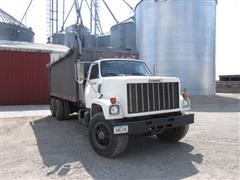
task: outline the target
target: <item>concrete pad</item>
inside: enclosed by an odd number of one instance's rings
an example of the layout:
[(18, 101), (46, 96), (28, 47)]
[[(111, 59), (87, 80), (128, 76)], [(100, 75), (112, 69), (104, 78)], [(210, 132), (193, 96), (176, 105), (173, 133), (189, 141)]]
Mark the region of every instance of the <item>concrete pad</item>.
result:
[[(1, 156), (0, 179), (19, 179), (30, 180), (34, 179), (39, 180), (45, 179), (54, 180), (82, 179), (117, 180), (144, 179), (157, 180), (161, 179), (172, 180), (182, 179), (199, 180), (213, 179), (220, 180), (230, 180), (239, 179), (240, 175), (240, 151), (239, 147), (240, 139), (240, 131), (239, 127), (240, 113), (240, 94), (218, 94), (215, 96), (204, 96), (192, 97), (192, 111), (195, 115), (195, 123), (191, 124), (187, 136), (178, 143), (168, 143), (160, 142), (155, 136), (145, 137), (130, 137), (126, 151), (121, 155), (112, 159), (102, 157), (96, 154), (92, 148), (88, 138), (88, 132), (86, 128), (81, 125), (76, 116), (69, 120), (59, 121), (50, 116), (35, 117), (9, 118), (0, 120), (1, 132), (0, 140), (2, 144), (1, 148)], [(21, 112), (25, 117), (29, 111), (35, 116), (37, 112), (46, 111), (50, 112), (47, 106), (18, 106), (14, 107), (1, 107), (1, 113), (7, 113), (16, 112), (18, 116)]]
[(0, 118), (9, 118), (26, 117), (32, 117), (43, 116), (47, 116), (51, 114), (50, 112), (49, 105), (19, 105), (17, 106), (0, 106)]

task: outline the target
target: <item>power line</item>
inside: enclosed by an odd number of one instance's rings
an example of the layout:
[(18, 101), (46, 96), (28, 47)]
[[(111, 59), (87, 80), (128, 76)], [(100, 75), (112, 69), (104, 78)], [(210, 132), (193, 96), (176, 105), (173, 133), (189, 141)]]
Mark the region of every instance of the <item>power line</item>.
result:
[(135, 12), (134, 8), (125, 0), (121, 0), (134, 12)]
[(22, 22), (27, 13), (27, 12), (31, 5), (33, 1), (34, 0), (31, 0), (26, 10), (25, 11), (25, 12), (21, 20), (19, 25), (23, 23)]
[(61, 28), (61, 31), (64, 31), (64, 27), (67, 20), (74, 6), (74, 3), (73, 3), (65, 19)]
[(119, 22), (116, 18), (111, 10), (105, 1), (106, 0), (102, 0), (108, 10), (116, 22), (116, 23), (120, 23)]

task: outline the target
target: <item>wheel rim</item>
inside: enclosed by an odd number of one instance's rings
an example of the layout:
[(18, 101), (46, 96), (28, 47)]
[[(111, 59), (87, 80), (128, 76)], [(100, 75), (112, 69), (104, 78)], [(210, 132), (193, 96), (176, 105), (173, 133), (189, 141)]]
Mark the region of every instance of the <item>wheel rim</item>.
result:
[(110, 131), (108, 127), (104, 124), (103, 123), (100, 123), (96, 124), (94, 132), (95, 132), (94, 137), (94, 138), (96, 141), (96, 142), (98, 145), (99, 146), (103, 148), (105, 148), (109, 146), (111, 139)]

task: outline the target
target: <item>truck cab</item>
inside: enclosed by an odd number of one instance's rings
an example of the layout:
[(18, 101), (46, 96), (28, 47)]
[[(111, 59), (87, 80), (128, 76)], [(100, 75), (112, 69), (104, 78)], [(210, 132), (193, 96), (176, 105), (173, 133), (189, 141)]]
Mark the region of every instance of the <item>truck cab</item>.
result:
[(179, 78), (173, 77), (166, 77), (154, 76), (143, 61), (135, 59), (130, 59), (113, 58), (109, 59), (101, 59), (91, 63), (79, 61), (74, 63), (75, 71), (75, 75), (74, 80), (77, 84), (76, 89), (77, 95), (73, 102), (62, 98), (63, 96), (56, 97), (57, 92), (52, 94), (51, 99), (57, 99), (62, 102), (63, 106), (57, 110), (56, 101), (55, 106), (53, 101), (51, 108), (53, 117), (58, 112), (63, 111), (61, 119), (68, 116), (64, 116), (64, 112), (70, 113), (73, 112), (78, 112), (79, 121), (88, 128), (89, 136), (89, 140), (95, 152), (102, 156), (111, 157), (116, 156), (124, 151), (128, 143), (129, 136), (142, 135), (156, 136), (161, 141), (176, 142), (183, 138), (188, 133), (189, 124), (194, 123), (194, 114), (185, 114), (185, 111), (190, 109), (190, 100), (187, 92), (181, 93), (180, 88), (180, 82)]

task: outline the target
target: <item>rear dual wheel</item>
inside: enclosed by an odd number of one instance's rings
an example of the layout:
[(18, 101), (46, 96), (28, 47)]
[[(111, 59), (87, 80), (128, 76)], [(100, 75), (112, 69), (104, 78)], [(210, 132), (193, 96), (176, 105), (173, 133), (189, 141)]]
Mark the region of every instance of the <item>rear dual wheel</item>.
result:
[(56, 117), (56, 99), (52, 97), (50, 100), (50, 107), (51, 115), (54, 117)]
[(66, 101), (61, 102), (63, 103), (64, 111), (64, 119), (68, 120), (69, 118), (70, 110), (70, 106), (68, 102)]
[(52, 98), (51, 97), (50, 104), (50, 108), (52, 116), (57, 118), (59, 120), (65, 120), (69, 119), (70, 110), (70, 106), (68, 102), (60, 99)]

